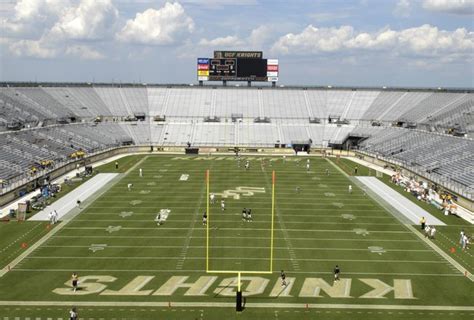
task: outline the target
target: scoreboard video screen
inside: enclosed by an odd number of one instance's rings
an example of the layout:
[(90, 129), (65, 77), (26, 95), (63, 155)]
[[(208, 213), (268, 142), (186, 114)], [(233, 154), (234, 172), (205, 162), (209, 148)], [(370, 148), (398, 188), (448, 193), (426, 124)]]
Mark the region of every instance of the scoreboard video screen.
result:
[(210, 59), (209, 68), (209, 81), (221, 81), (225, 80), (230, 81), (267, 81), (267, 59)]
[(198, 58), (198, 63), (197, 68), (199, 81), (271, 81), (273, 82), (278, 81), (278, 60), (274, 59), (262, 59), (263, 53), (259, 52), (229, 51), (214, 51), (214, 58)]
[(237, 77), (237, 59), (210, 59), (209, 66), (209, 80), (214, 81), (231, 80)]

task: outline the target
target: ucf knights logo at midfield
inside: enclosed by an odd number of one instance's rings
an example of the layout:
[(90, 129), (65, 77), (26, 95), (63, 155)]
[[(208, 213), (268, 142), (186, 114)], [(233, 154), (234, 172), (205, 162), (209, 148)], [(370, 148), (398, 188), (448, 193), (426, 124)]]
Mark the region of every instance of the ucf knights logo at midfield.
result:
[(250, 187), (240, 186), (235, 189), (224, 190), (222, 193), (214, 193), (214, 194), (222, 197), (223, 198), (227, 198), (232, 197), (236, 200), (240, 199), (240, 196), (252, 196), (256, 193), (265, 193), (265, 188), (255, 187)]

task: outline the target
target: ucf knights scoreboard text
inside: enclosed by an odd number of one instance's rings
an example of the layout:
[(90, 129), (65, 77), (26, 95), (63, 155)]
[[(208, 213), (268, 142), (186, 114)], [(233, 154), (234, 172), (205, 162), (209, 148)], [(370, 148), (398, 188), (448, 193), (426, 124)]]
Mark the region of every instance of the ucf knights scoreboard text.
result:
[(199, 81), (265, 81), (274, 82), (278, 81), (278, 59), (263, 59), (263, 52), (259, 51), (214, 51), (214, 58), (197, 58), (197, 76)]

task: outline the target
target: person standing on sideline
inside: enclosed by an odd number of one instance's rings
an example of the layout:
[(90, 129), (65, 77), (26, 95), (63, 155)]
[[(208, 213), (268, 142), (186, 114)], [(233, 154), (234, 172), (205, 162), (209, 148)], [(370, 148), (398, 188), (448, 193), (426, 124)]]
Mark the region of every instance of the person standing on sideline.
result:
[(468, 248), (469, 240), (469, 239), (465, 233), (462, 237), (462, 241), (461, 245), (462, 247), (462, 251), (464, 251)]
[(54, 214), (55, 213), (51, 212), (48, 214), (48, 218), (50, 222), (50, 225), (53, 225), (54, 223)]
[(58, 221), (58, 216), (59, 216), (57, 211), (55, 209), (53, 212), (53, 224), (56, 224)]
[(79, 209), (81, 209), (81, 201), (78, 199), (76, 202)]
[(143, 172), (142, 168), (139, 168), (139, 176), (142, 177), (143, 177)]
[(338, 281), (340, 280), (339, 275), (340, 277), (340, 269), (337, 264), (334, 269), (334, 281)]
[(460, 235), (460, 244), (463, 249), (464, 249), (465, 243), (465, 234), (464, 230), (461, 230)]
[(428, 225), (425, 227), (425, 238), (429, 238), (430, 234), (431, 227)]
[(431, 229), (430, 233), (430, 237), (431, 239), (435, 239), (435, 236), (436, 230), (434, 226), (432, 226)]
[(118, 161), (115, 161), (115, 169), (118, 170), (118, 165), (119, 167), (118, 162)]
[(425, 217), (422, 217), (420, 221), (421, 227), (421, 229), (422, 231), (426, 229), (425, 228), (426, 221)]

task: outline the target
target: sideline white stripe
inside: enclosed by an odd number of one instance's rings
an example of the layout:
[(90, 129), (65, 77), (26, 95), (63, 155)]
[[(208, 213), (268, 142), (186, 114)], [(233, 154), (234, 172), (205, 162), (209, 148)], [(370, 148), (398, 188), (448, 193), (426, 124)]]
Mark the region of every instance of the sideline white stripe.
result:
[[(0, 301), (0, 306), (65, 306), (70, 307), (72, 303), (76, 306), (101, 307), (169, 307), (170, 305), (174, 307), (217, 307), (228, 308), (235, 307), (235, 303), (219, 302), (131, 302), (127, 302), (123, 301), (119, 302), (87, 301), (56, 301)], [(304, 309), (308, 308), (321, 309), (356, 309), (361, 310), (365, 309), (376, 310), (395, 310), (450, 311), (474, 311), (474, 306), (440, 306), (418, 305), (379, 305), (357, 304), (317, 304), (313, 303), (309, 304), (301, 303), (246, 303), (246, 307), (251, 308), (281, 308)]]

